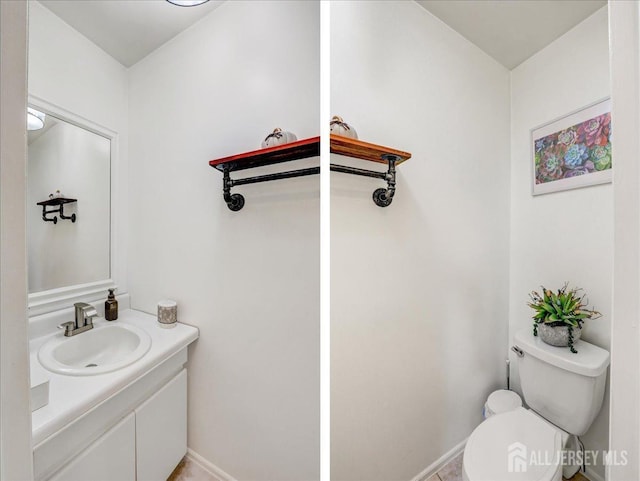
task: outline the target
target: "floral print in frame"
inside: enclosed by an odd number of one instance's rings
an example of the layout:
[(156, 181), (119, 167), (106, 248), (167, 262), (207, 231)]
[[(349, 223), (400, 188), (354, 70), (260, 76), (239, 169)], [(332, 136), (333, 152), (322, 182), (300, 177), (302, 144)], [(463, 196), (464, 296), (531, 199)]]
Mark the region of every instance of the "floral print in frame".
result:
[(533, 195), (571, 189), (610, 182), (612, 177), (611, 124), (611, 115), (610, 100), (607, 99), (571, 114), (532, 130), (533, 166)]

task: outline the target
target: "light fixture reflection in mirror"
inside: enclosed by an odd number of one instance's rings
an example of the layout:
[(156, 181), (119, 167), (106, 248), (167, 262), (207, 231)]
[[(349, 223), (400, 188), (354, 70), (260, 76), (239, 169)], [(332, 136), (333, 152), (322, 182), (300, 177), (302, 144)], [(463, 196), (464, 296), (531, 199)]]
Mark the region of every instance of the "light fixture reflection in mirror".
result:
[(45, 114), (32, 108), (28, 107), (27, 110), (27, 130), (31, 131), (38, 130), (42, 129), (45, 124)]
[(205, 3), (209, 1), (210, 0), (166, 0), (170, 3), (174, 5), (184, 7), (188, 7), (197, 6)]

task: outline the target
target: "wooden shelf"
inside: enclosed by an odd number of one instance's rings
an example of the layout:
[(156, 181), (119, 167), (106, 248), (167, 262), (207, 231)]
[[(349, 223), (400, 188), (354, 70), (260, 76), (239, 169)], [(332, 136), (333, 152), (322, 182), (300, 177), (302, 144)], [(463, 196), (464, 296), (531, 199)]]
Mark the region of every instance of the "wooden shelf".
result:
[(294, 142), (267, 148), (260, 149), (244, 153), (216, 159), (209, 162), (210, 166), (220, 171), (226, 170), (230, 172), (281, 163), (320, 155), (320, 137), (313, 137)]
[(38, 202), (37, 205), (44, 206), (58, 206), (64, 204), (75, 202), (77, 202), (77, 199), (59, 197), (57, 198), (49, 199), (45, 201)]
[(372, 195), (374, 203), (380, 207), (386, 207), (391, 204), (396, 190), (396, 166), (412, 157), (410, 153), (387, 147), (337, 135), (330, 134), (330, 152), (363, 160), (384, 164), (388, 166), (387, 172), (383, 172), (330, 163), (330, 171), (381, 179), (386, 182), (387, 188), (377, 188)]
[(342, 136), (330, 134), (330, 152), (364, 160), (385, 164), (389, 162), (383, 157), (386, 155), (394, 155), (399, 159), (394, 162), (398, 165), (412, 157), (410, 153), (387, 147)]
[(321, 167), (314, 167), (261, 175), (239, 179), (231, 179), (230, 172), (293, 161), (320, 155), (320, 137), (313, 137), (273, 147), (260, 149), (244, 153), (212, 160), (208, 164), (223, 173), (223, 197), (229, 209), (233, 211), (237, 211), (243, 208), (245, 201), (243, 195), (236, 193), (231, 195), (231, 188), (236, 186), (318, 174)]
[[(66, 216), (64, 213), (64, 205), (77, 202), (77, 199), (60, 197), (58, 197), (36, 203), (38, 206), (42, 206), (42, 220), (48, 222), (52, 222), (57, 225), (58, 220), (58, 216), (50, 217), (48, 216), (51, 214), (59, 213), (60, 219), (71, 220), (74, 224), (76, 220), (76, 214), (74, 213), (70, 216)], [(47, 207), (58, 207), (54, 209), (47, 210)]]
[[(316, 174), (320, 173), (320, 167), (313, 167), (237, 179), (231, 179), (230, 173), (236, 171), (293, 161), (320, 155), (320, 137), (314, 137), (274, 147), (255, 150), (209, 161), (209, 165), (223, 173), (223, 197), (229, 209), (233, 211), (240, 211), (246, 202), (241, 194), (231, 192), (231, 187)], [(396, 188), (396, 166), (412, 157), (410, 153), (371, 143), (336, 135), (330, 135), (330, 152), (359, 159), (388, 165), (388, 170), (384, 172), (372, 171), (353, 167), (330, 164), (330, 170), (344, 173), (376, 178), (386, 182), (387, 188), (376, 189), (373, 194), (373, 200), (379, 207), (385, 207), (391, 204)]]

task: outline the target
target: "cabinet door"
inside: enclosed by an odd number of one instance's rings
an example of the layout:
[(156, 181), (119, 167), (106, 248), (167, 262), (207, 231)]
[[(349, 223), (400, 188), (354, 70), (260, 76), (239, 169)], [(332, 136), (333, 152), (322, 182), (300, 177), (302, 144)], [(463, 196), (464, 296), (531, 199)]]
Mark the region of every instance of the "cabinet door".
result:
[(171, 473), (186, 453), (187, 449), (187, 379), (186, 370), (184, 369), (150, 398), (135, 410), (136, 426), (137, 481), (157, 481), (167, 479)]
[(136, 477), (135, 420), (133, 413), (126, 417), (97, 440), (54, 475), (49, 481), (135, 481)]

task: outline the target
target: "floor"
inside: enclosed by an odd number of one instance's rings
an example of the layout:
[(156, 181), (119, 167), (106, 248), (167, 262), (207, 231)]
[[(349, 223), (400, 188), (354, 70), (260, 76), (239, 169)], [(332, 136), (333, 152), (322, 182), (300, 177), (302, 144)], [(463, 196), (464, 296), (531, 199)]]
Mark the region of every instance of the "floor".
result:
[(425, 481), (462, 481), (462, 463), (463, 455), (462, 453), (459, 455), (446, 465), (436, 474), (435, 474)]
[[(198, 465), (189, 459), (185, 457), (176, 468), (167, 481), (216, 481), (216, 479)], [(425, 481), (462, 481), (462, 453), (445, 466), (436, 474)], [(579, 473), (570, 480), (573, 481), (590, 481), (580, 473)]]
[(214, 477), (197, 464), (186, 457), (178, 464), (178, 465), (170, 476), (166, 481), (218, 481)]

